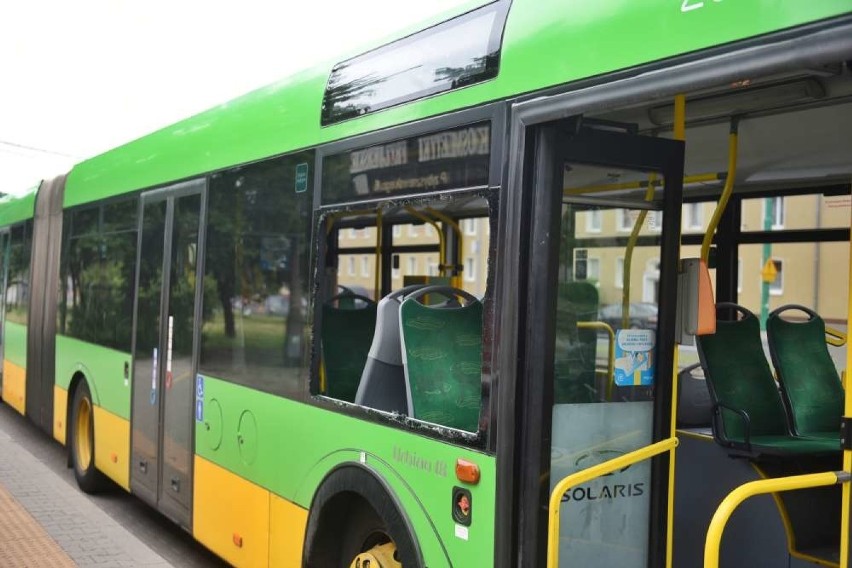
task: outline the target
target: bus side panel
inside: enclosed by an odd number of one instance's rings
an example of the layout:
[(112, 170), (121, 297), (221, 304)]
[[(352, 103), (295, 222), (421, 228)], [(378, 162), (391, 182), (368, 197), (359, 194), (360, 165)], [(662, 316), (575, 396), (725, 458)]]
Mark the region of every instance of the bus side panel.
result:
[[(400, 504), (411, 525), (427, 563), (431, 566), (447, 565), (489, 565), (493, 563), (496, 469), (493, 457), (397, 428), (347, 416), (204, 376), (201, 400), (196, 417), (201, 419), (196, 431), (196, 454), (308, 510), (320, 482), (334, 466), (343, 463), (360, 463), (364, 451), (367, 467), (384, 480)], [(458, 485), (471, 490), (473, 503), (473, 524), (466, 530), (458, 530), (451, 514), (452, 491)], [(455, 478), (454, 469), (458, 457), (479, 464), (482, 480), (476, 485), (464, 485)], [(238, 431), (241, 417), (251, 414), (258, 428), (249, 435)], [(196, 524), (201, 504), (196, 500)]]
[(248, 481), (205, 459), (195, 456), (193, 528), (194, 537), (214, 552), (235, 566), (265, 566), (269, 560), (270, 495), (268, 491)]
[(54, 390), (53, 404), (54, 408), (53, 413), (53, 437), (59, 442), (64, 445), (66, 444), (66, 416), (68, 400), (68, 390), (55, 385)]
[(95, 463), (96, 468), (105, 474), (126, 490), (130, 492), (129, 479), (130, 441), (130, 422), (96, 405), (94, 411)]
[(26, 407), (26, 386), (27, 326), (6, 320), (5, 325), (5, 335), (3, 373), (3, 399), (24, 416)]
[(307, 510), (277, 496), (270, 493), (270, 543), (269, 566), (273, 568), (296, 568), (301, 565), (304, 537), (308, 519), (308, 514)]
[(56, 384), (62, 388), (67, 390), (74, 375), (80, 371), (84, 374), (89, 385), (95, 404), (115, 415), (126, 420), (130, 419), (130, 380), (129, 373), (131, 358), (129, 354), (75, 339), (64, 335), (56, 335)]
[(23, 415), (25, 414), (26, 390), (26, 373), (25, 369), (12, 363), (7, 358), (3, 364), (3, 374), (4, 378), (3, 385), (3, 399), (18, 412)]

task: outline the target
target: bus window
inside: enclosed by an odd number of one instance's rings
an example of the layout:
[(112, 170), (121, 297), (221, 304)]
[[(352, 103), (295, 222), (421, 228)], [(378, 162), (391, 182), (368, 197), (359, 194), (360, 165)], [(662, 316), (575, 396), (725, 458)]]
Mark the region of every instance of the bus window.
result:
[(297, 168), (313, 163), (312, 153), (306, 152), (227, 171), (213, 176), (210, 183), (208, 212), (202, 335), (199, 367), (202, 374), (225, 379), (261, 390), (295, 397), (301, 392), (300, 381), (304, 367), (309, 331), (306, 326), (310, 227), (311, 190), (294, 191)]
[[(470, 432), (478, 430), (482, 403), (483, 301), (487, 297), (492, 218), (486, 197), (479, 195), (457, 200), (419, 201), (413, 204), (386, 203), (371, 210), (334, 211), (323, 216), (321, 230), (330, 235), (323, 264), (322, 300), (317, 300), (321, 347), (315, 394)], [(419, 296), (418, 289), (428, 290)]]
[(84, 341), (130, 353), (136, 266), (137, 230), (136, 219), (138, 201), (135, 197), (92, 206), (87, 206), (65, 212), (64, 245), (62, 252), (57, 324), (58, 333)]
[(29, 300), (29, 277), (31, 246), (32, 221), (11, 228), (8, 274), (8, 283), (6, 289), (6, 321), (26, 326)]

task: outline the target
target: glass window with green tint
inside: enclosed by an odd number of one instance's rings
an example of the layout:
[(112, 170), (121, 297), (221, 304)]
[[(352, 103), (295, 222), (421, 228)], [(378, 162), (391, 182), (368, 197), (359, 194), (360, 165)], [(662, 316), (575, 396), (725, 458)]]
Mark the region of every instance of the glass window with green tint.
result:
[(234, 169), (211, 176), (209, 190), (202, 332), (199, 369), (201, 373), (269, 392), (295, 397), (300, 393), (309, 341), (309, 331), (307, 327), (308, 263), (310, 252), (310, 222), (313, 194), (311, 190), (313, 151), (296, 154)]
[(6, 321), (9, 321), (26, 325), (28, 320), (28, 308), (30, 289), (29, 277), (30, 273), (30, 261), (32, 242), (31, 238), (32, 232), (32, 220), (12, 228), (10, 234), (9, 265), (6, 292)]
[(131, 334), (137, 246), (137, 217), (138, 199), (134, 196), (66, 211), (63, 226), (63, 243), (60, 265), (59, 296), (57, 316), (57, 329), (59, 334), (129, 353), (131, 349)]

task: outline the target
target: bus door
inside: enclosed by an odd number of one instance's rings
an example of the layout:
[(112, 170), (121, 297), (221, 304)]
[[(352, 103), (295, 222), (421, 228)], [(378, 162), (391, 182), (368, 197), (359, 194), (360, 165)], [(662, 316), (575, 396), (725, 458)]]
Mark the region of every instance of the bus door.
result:
[[(0, 230), (0, 363), (4, 362), (5, 352), (5, 318), (7, 291), (7, 278), (9, 259), (10, 233), (8, 229)], [(3, 372), (0, 368), (0, 395), (3, 391)]]
[(202, 277), (198, 264), (202, 214), (205, 202), (204, 182), (193, 182), (141, 195), (134, 327), (132, 411), (131, 490), (185, 527), (189, 527), (191, 519), (193, 430), (194, 412), (194, 330), (199, 302)]
[[(542, 377), (540, 408), (527, 407), (529, 416), (542, 416), (539, 482), (539, 519), (556, 484), (563, 478), (669, 437), (677, 267), (684, 150), (682, 142), (639, 135), (627, 127), (577, 118), (538, 128), (535, 137), (534, 196), (531, 249), (526, 377)], [(669, 459), (666, 455), (631, 465), (568, 489), (562, 496), (558, 538), (559, 566), (618, 566), (623, 568), (665, 565)], [(549, 528), (546, 521), (528, 537), (536, 540), (537, 555), (543, 552)]]

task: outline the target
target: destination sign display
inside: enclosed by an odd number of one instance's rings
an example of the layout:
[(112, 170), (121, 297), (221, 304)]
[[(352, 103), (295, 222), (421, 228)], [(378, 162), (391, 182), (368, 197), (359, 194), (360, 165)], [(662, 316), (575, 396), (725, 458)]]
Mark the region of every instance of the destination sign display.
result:
[(330, 203), (372, 198), (389, 194), (420, 193), (450, 189), (487, 185), (490, 154), (490, 123), (485, 122), (355, 150), (327, 157), (323, 163), (323, 203)]

